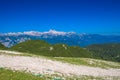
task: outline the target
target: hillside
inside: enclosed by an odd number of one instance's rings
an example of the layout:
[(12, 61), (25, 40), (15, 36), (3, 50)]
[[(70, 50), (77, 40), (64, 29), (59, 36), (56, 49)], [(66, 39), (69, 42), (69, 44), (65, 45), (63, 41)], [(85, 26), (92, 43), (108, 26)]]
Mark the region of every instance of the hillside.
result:
[[(40, 80), (119, 80), (120, 78), (120, 67), (119, 63), (106, 61), (89, 59), (87, 61), (89, 64), (88, 66), (87, 63), (82, 63), (81, 60), (86, 61), (87, 60), (84, 58), (79, 58), (80, 60), (77, 60), (78, 63), (78, 61), (82, 64), (80, 65), (75, 65), (68, 63), (61, 62), (61, 60), (59, 61), (57, 61), (43, 57), (33, 56), (26, 56), (14, 55), (10, 55), (9, 52), (6, 54), (1, 54), (0, 57), (0, 66), (1, 64), (0, 73), (0, 80), (11, 80), (9, 79), (15, 80), (39, 80), (38, 78), (39, 76)], [(75, 57), (75, 61), (73, 58), (69, 59), (68, 58), (64, 58), (64, 60), (66, 59), (71, 60), (75, 62), (76, 62), (76, 58)], [(105, 66), (108, 68), (100, 68), (103, 67)], [(94, 65), (94, 66), (95, 67), (89, 65), (91, 64)], [(95, 65), (96, 63), (97, 65), (96, 67)], [(105, 65), (103, 64), (104, 62), (105, 64)], [(12, 69), (10, 70), (7, 69)], [(23, 54), (25, 54), (24, 52)], [(15, 71), (16, 70), (18, 71)], [(24, 77), (21, 77), (22, 76)], [(30, 78), (31, 76), (31, 79)]]
[(113, 44), (96, 44), (88, 46), (87, 49), (88, 50), (93, 53), (93, 57), (102, 59), (107, 60), (117, 61), (120, 62), (120, 43), (117, 44), (117, 43)]
[(23, 52), (27, 52), (28, 53), (40, 55), (54, 57), (89, 57), (90, 58), (91, 56), (92, 58), (91, 53), (84, 49), (77, 46), (70, 46), (63, 44), (58, 44), (52, 45), (54, 44), (48, 44), (47, 42), (39, 40), (28, 40), (30, 41), (23, 42), (16, 45), (10, 48), (10, 50), (13, 50)]
[(0, 49), (7, 49), (4, 45), (0, 43)]
[(69, 46), (65, 44), (50, 44), (44, 41), (40, 40), (29, 40), (18, 44), (14, 46), (9, 48), (9, 50), (24, 52), (33, 54), (38, 55), (46, 56), (51, 57), (81, 57), (86, 58), (101, 59), (105, 60), (114, 61), (120, 62), (120, 52), (119, 47), (120, 49), (120, 45), (119, 43), (117, 44), (118, 43), (110, 44), (96, 44), (88, 46), (85, 48), (81, 48), (78, 46)]

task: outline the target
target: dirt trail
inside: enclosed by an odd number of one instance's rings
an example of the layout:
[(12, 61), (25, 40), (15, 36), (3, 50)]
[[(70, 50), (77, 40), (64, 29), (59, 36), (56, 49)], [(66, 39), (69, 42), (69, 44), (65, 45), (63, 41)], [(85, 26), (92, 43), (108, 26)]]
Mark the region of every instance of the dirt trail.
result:
[(101, 76), (120, 76), (120, 69), (104, 69), (92, 67), (84, 66), (80, 66), (69, 64), (56, 61), (54, 61), (42, 58), (35, 57), (21, 56), (14, 56), (1, 54), (0, 57), (0, 67), (5, 67), (17, 70), (24, 70), (36, 73), (49, 74), (54, 74), (55, 72), (63, 74), (68, 75), (72, 74), (80, 76), (78, 75), (80, 75)]

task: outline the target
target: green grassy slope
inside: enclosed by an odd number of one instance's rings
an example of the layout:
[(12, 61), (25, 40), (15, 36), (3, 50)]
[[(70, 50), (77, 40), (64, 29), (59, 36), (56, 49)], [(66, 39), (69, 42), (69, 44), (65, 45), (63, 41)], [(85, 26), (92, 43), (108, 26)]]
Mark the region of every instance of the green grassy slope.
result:
[(6, 69), (0, 68), (0, 80), (45, 80), (43, 78), (37, 77), (29, 73), (22, 72), (18, 71), (14, 71)]
[(55, 57), (53, 58), (52, 59), (52, 60), (56, 60), (64, 62), (78, 65), (82, 65), (94, 67), (98, 67), (108, 69), (106, 68), (111, 68), (120, 69), (120, 63), (119, 62), (115, 62), (102, 60), (97, 59), (85, 58), (75, 58), (71, 57), (73, 58), (67, 57)]
[(111, 80), (119, 80), (119, 77), (110, 77), (110, 75), (107, 79), (107, 77), (100, 77), (86, 76), (85, 75), (83, 76), (84, 75), (80, 76), (73, 76), (75, 75), (71, 76), (66, 76), (52, 75), (37, 74), (26, 73), (28, 72), (17, 71), (13, 71), (9, 69), (0, 68), (0, 80), (107, 80), (109, 78)]
[(0, 49), (7, 49), (4, 45), (0, 43)]
[(87, 49), (88, 50), (93, 53), (93, 57), (102, 59), (107, 60), (116, 61), (120, 62), (120, 44), (116, 44), (118, 43), (114, 44), (97, 44), (88, 46)]
[[(30, 41), (23, 42), (16, 45), (8, 49), (11, 50), (23, 52), (30, 53), (32, 54), (45, 56), (52, 57), (80, 57), (87, 58), (102, 59), (107, 60), (120, 62), (120, 44), (97, 44), (91, 45), (85, 48), (81, 48), (78, 46), (69, 46), (65, 44), (50, 44), (44, 41), (40, 40), (28, 40)], [(7, 49), (6, 47), (1, 44), (0, 45), (0, 49)]]
[(91, 53), (84, 49), (76, 46), (68, 46), (64, 44), (54, 44), (56, 45), (48, 44), (47, 42), (39, 40), (31, 40), (24, 42), (16, 45), (10, 48), (10, 50), (13, 50), (23, 52), (27, 52), (28, 53), (40, 55), (52, 57), (89, 57), (90, 58), (91, 57)]

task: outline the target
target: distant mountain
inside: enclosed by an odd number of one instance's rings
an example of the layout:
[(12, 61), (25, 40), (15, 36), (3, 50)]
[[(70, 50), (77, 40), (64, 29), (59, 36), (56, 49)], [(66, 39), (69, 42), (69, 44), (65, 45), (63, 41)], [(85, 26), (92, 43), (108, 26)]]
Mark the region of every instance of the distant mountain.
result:
[(8, 48), (11, 50), (23, 52), (27, 52), (28, 53), (40, 55), (54, 57), (87, 57), (91, 58), (92, 53), (91, 53), (84, 49), (77, 46), (70, 46), (63, 44), (50, 44), (44, 41), (38, 40), (30, 40), (23, 42), (11, 47), (12, 48)]
[(116, 61), (120, 62), (120, 43), (115, 43), (117, 44), (97, 44), (91, 45), (86, 47), (88, 51), (91, 51), (89, 52), (93, 53), (93, 57), (96, 58), (104, 59), (105, 60), (109, 60)]
[(81, 46), (82, 47), (87, 46), (93, 44), (109, 43), (120, 43), (120, 35), (106, 35), (92, 34), (88, 34), (82, 33), (84, 34), (78, 34), (74, 32), (62, 32), (53, 30), (49, 30), (51, 31), (45, 32), (32, 31), (24, 32), (12, 33), (8, 33), (0, 34), (0, 42), (5, 45), (5, 46), (10, 47), (16, 44), (23, 42), (27, 40), (44, 40), (52, 44), (61, 43), (69, 45)]

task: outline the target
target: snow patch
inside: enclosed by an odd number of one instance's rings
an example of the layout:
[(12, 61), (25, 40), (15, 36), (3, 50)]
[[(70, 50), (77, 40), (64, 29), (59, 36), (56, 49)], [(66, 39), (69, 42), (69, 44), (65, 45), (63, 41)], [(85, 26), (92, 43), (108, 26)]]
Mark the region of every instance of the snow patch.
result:
[(56, 35), (64, 35), (68, 34), (66, 35), (71, 34), (77, 34), (74, 32), (68, 32), (58, 31), (50, 29), (49, 31), (42, 32), (36, 31), (32, 31), (18, 32), (14, 32), (4, 33), (0, 35), (13, 36), (26, 35), (35, 36), (39, 36), (47, 34)]
[(67, 32), (58, 31), (50, 29), (48, 32), (43, 32), (43, 34), (48, 34), (61, 35), (65, 35), (66, 33)]

